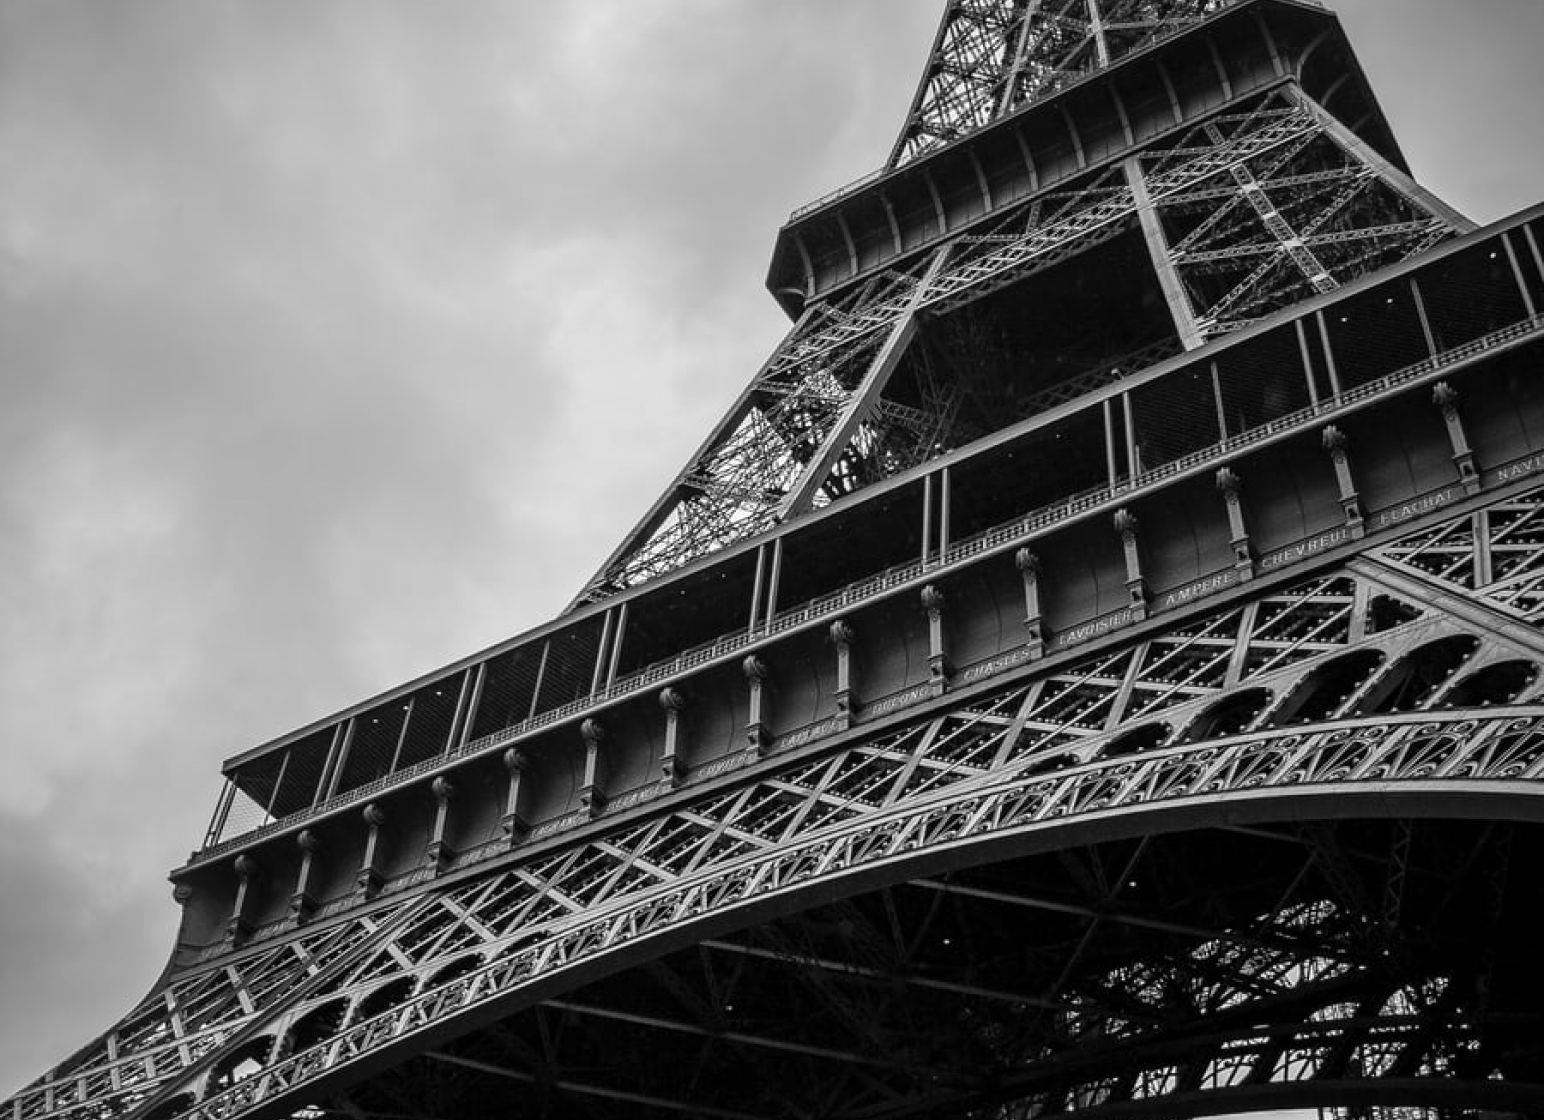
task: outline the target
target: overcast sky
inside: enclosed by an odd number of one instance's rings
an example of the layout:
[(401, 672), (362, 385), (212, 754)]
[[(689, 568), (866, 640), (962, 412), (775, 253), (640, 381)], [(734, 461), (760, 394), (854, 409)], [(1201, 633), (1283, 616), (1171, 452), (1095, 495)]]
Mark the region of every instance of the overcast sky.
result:
[[(202, 837), (222, 758), (547, 619), (568, 600), (669, 479), (783, 333), (781, 314), (760, 286), (775, 230), (789, 210), (882, 162), (910, 99), (943, 0), (245, 0), (0, 0), (0, 925), (0, 1097), (105, 1028), (151, 985), (169, 949), (177, 917), (164, 876)], [(1339, 7), (1419, 178), (1471, 216), (1487, 222), (1544, 198), (1540, 0), (1345, 0)]]

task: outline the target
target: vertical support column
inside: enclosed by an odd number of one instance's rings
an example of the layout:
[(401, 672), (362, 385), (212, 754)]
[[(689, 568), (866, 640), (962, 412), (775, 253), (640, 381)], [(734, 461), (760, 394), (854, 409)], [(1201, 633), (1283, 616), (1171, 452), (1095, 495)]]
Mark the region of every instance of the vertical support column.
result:
[(947, 563), (952, 531), (952, 489), (950, 467), (944, 467), (940, 473), (941, 500), (939, 510), (938, 557), (940, 564)]
[(628, 603), (623, 601), (617, 612), (617, 621), (612, 641), (604, 687), (609, 692), (617, 677), (628, 621)]
[[(1299, 318), (1294, 322), (1295, 332), (1297, 336), (1303, 372), (1310, 400), (1316, 411), (1320, 404), (1320, 395), (1316, 377), (1306, 330), (1303, 319)], [(1228, 435), (1224, 428), (1224, 436)]]
[(764, 755), (771, 746), (771, 732), (765, 718), (766, 692), (770, 670), (761, 658), (753, 654), (746, 657), (741, 665), (747, 682), (749, 695), (749, 709), (746, 730), (748, 742), (757, 755)]
[(1105, 398), (1102, 402), (1102, 414), (1104, 423), (1105, 435), (1108, 485), (1112, 490), (1118, 486), (1121, 478), (1116, 450), (1116, 439), (1111, 398)]
[(1126, 570), (1126, 586), (1128, 591), (1129, 605), (1135, 617), (1146, 618), (1148, 595), (1142, 568), (1138, 540), (1139, 523), (1137, 518), (1128, 510), (1123, 508), (1114, 513), (1114, 529), (1121, 538)]
[(1331, 388), (1332, 395), (1339, 399), (1343, 392), (1339, 377), (1338, 367), (1323, 311), (1318, 309), (1314, 314)]
[(594, 718), (588, 718), (582, 722), (580, 729), (585, 751), (583, 779), (579, 792), (580, 808), (591, 818), (598, 817), (604, 810), (606, 797), (602, 788), (601, 757), (601, 746), (605, 737), (604, 727)]
[(340, 761), (340, 756), (344, 740), (344, 734), (347, 724), (345, 720), (335, 726), (312, 805), (313, 809), (320, 805), (328, 796), (333, 784), (333, 775)]
[(451, 734), (448, 739), (447, 753), (459, 752), (470, 739), (477, 708), (480, 702), (485, 681), (487, 662), (482, 662), (464, 675)]
[(368, 829), (362, 865), (356, 881), (358, 892), (365, 898), (373, 897), (385, 881), (379, 866), (381, 851), (381, 830), (386, 820), (386, 815), (379, 805), (372, 802), (363, 809), (362, 816)]
[(295, 890), (291, 897), (290, 904), (291, 915), (297, 923), (306, 921), (316, 910), (318, 903), (312, 892), (312, 885), (316, 870), (315, 863), (321, 844), (319, 837), (311, 829), (304, 829), (297, 835), (296, 842), (301, 854), (301, 859)]
[(784, 539), (780, 536), (773, 541), (770, 579), (768, 584), (764, 631), (769, 633), (776, 615), (780, 588), (784, 548)]
[(1453, 459), (1460, 480), (1467, 494), (1477, 494), (1482, 486), (1474, 455), (1458, 407), (1459, 393), (1443, 380), (1433, 387), (1432, 401), (1441, 412), (1453, 450)]
[(237, 789), (234, 779), (227, 777), (205, 836), (204, 847), (208, 847), (220, 841)]
[(929, 684), (932, 695), (942, 695), (947, 688), (953, 670), (948, 661), (943, 620), (945, 596), (935, 585), (929, 584), (923, 588), (920, 594), (921, 605), (927, 616), (929, 639)]
[(1329, 454), (1335, 471), (1341, 504), (1349, 534), (1352, 539), (1359, 539), (1365, 535), (1364, 520), (1348, 457), (1348, 440), (1343, 431), (1331, 424), (1322, 431), (1322, 445)]
[(686, 697), (680, 690), (667, 686), (659, 692), (658, 701), (665, 717), (665, 742), (661, 765), (661, 776), (663, 781), (672, 788), (678, 788), (684, 780), (686, 769), (681, 749), (682, 714), (686, 705)]
[(615, 610), (607, 610), (603, 617), (602, 632), (597, 649), (590, 690), (592, 696), (599, 692), (605, 677), (605, 670), (615, 622)]
[(539, 709), (543, 685), (551, 647), (551, 638), (543, 641), (542, 652), (538, 664), (536, 676), (531, 695), (531, 699), (526, 718), (528, 720), (534, 718)]
[(1234, 556), (1234, 568), (1241, 582), (1248, 582), (1255, 575), (1255, 561), (1243, 513), (1240, 494), (1241, 484), (1239, 477), (1231, 468), (1223, 467), (1218, 470), (1215, 477), (1217, 489), (1223, 495), (1229, 523), (1230, 541)]
[(1015, 552), (1015, 565), (1021, 576), (1025, 602), (1025, 644), (1031, 658), (1036, 660), (1044, 654), (1043, 619), (1039, 582), (1042, 569), (1042, 563), (1037, 553), (1026, 547)]
[(829, 631), (830, 639), (836, 651), (836, 680), (835, 699), (838, 718), (844, 728), (851, 725), (857, 701), (854, 692), (852, 648), (856, 633), (853, 628), (845, 619), (838, 619), (831, 624)]
[(238, 881), (237, 889), (231, 915), (227, 924), (227, 939), (237, 946), (249, 937), (253, 929), (250, 913), (250, 909), (256, 889), (255, 884), (259, 869), (256, 861), (248, 853), (240, 853), (232, 863)]
[(499, 823), (507, 841), (512, 846), (522, 840), (529, 833), (529, 823), (521, 812), (521, 798), (524, 775), (528, 766), (528, 760), (523, 751), (516, 748), (509, 748), (502, 754), (502, 761), (508, 776), (505, 810)]
[(435, 778), (431, 784), (431, 790), (436, 802), (435, 816), (430, 840), (426, 848), (425, 857), (426, 865), (436, 873), (445, 870), (455, 853), (447, 841), (449, 823), (450, 803), (456, 792), (454, 784), (443, 774)]
[(760, 616), (767, 555), (767, 545), (763, 543), (757, 547), (755, 570), (749, 619), (746, 631), (747, 638), (754, 636)]
[(1205, 340), (1191, 307), (1181, 279), (1175, 266), (1142, 169), (1139, 156), (1131, 156), (1124, 161), (1124, 172), (1130, 186), (1149, 256), (1180, 341), (1187, 351), (1200, 347)]
[(345, 768), (348, 762), (358, 721), (357, 717), (351, 717), (347, 721), (342, 734), (332, 772), (328, 780), (324, 801), (336, 795), (341, 784)]
[(1419, 284), (1415, 278), (1411, 277), (1407, 282), (1422, 330), (1429, 357), (1435, 358), (1439, 352), (1436, 338)]
[(931, 555), (932, 529), (934, 497), (934, 473), (928, 473), (923, 480), (923, 498), (921, 532), (921, 552), (920, 561), (924, 569), (929, 566)]

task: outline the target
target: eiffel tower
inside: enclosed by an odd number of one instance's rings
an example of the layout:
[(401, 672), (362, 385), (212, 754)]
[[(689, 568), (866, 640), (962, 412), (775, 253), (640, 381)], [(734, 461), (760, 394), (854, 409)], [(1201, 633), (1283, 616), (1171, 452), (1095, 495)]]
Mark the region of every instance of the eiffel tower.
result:
[(208, 835), (173, 879), (182, 917), (170, 965), (149, 995), (103, 1035), (4, 1104), (8, 1119), (571, 1116), (589, 1118), (1177, 1117), (1302, 1108), (1341, 1118), (1544, 1115), (1544, 697), (1544, 314), (1544, 206), (1480, 229), (1415, 183), (1334, 14), (1306, 0), (950, 0), (902, 131), (881, 171), (794, 212), (778, 234), (767, 284), (794, 325), (696, 455), (558, 619), (231, 760)]

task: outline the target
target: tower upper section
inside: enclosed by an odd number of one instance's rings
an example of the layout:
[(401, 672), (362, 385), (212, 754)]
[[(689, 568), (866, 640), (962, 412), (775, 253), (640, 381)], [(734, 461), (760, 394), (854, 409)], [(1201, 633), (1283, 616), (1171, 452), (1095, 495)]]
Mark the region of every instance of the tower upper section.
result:
[(1054, 93), (1088, 74), (1176, 32), (1186, 29), (1239, 0), (953, 0), (945, 11), (926, 66), (901, 133), (886, 163), (892, 169), (993, 121), (1027, 103)]

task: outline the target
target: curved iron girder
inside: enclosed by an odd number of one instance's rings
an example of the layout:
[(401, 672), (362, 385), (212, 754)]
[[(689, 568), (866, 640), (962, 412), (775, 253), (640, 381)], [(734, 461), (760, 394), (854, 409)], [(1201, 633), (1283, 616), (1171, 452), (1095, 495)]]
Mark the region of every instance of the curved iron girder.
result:
[[(341, 995), (357, 1005), (394, 977), (424, 983), (471, 953), (490, 954), (513, 933), (565, 929), (584, 914), (734, 861), (930, 799), (951, 783), (957, 791), (992, 784), (1009, 775), (1097, 761), (1130, 730), (1170, 723), (1183, 734), (1222, 696), (1265, 689), (1284, 700), (1324, 664), (1358, 648), (1390, 663), (1431, 640), (1483, 634), (1466, 671), (1508, 660), (1539, 660), (1538, 633), (1517, 621), (1511, 598), (1487, 606), (1483, 590), (1458, 610), (1451, 594), (1374, 563), (1357, 561), (1349, 573), (1331, 572), (1260, 596), (1247, 608), (1204, 612), (1173, 629), (1046, 673), (1022, 667), (1020, 683), (970, 689), (940, 699), (935, 714), (861, 728), (851, 743), (780, 762), (764, 774), (638, 823), (623, 820), (589, 840), (534, 860), (499, 859), (485, 871), (416, 897), (399, 921), (378, 907), (344, 923), (305, 928), (240, 954), (214, 953), (209, 965), (177, 975), (108, 1037), (106, 1062), (66, 1067), (12, 1102), (24, 1120), (118, 1102), (127, 1107), (163, 1100), (201, 1081), (219, 1054), (275, 1032)], [(1393, 561), (1418, 572), (1430, 540), (1440, 541), (1445, 558), (1464, 548), (1491, 558), (1482, 578), (1502, 589), (1527, 586), (1528, 551), (1489, 544), (1522, 541), (1537, 514), (1536, 494), (1500, 504), (1482, 516), (1488, 535), (1469, 514), (1445, 528), (1418, 530), (1387, 548)], [(1358, 619), (1376, 597), (1389, 601), (1402, 625)], [(1345, 698), (1337, 712), (1356, 707), (1366, 687)], [(339, 952), (362, 939), (368, 953)]]
[(410, 1053), (689, 943), (795, 911), (812, 899), (827, 900), (1013, 854), (1215, 823), (1360, 816), (1469, 817), (1544, 822), (1544, 707), (1529, 705), (1515, 710), (1425, 713), (1375, 724), (1347, 723), (1292, 729), (1170, 748), (1144, 757), (1104, 760), (1045, 776), (1010, 772), (947, 789), (938, 795), (820, 831), (801, 841), (739, 858), (550, 924), (541, 932), (522, 928), (477, 948), (482, 965), (449, 983), (429, 988), (205, 1099), (182, 1115), (214, 1119), (275, 1116)]

